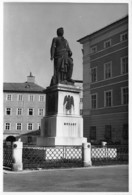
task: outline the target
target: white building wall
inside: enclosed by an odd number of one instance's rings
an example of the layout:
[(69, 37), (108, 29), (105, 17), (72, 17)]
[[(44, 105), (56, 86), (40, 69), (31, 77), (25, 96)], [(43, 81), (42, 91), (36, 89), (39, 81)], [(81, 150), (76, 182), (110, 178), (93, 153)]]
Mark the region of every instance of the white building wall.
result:
[[(41, 119), (44, 117), (38, 115), (38, 110), (39, 108), (43, 108), (44, 110), (44, 116), (45, 114), (45, 94), (39, 94), (31, 93), (33, 96), (34, 94), (34, 101), (32, 102), (30, 102), (28, 97), (29, 97), (30, 94), (29, 93), (4, 93), (4, 107), (3, 112), (4, 120), (3, 125), (4, 137), (6, 137), (9, 135), (17, 135), (26, 133), (32, 131), (27, 130), (27, 124), (29, 123), (33, 123), (33, 130), (37, 130), (38, 128), (38, 123), (41, 123)], [(28, 110), (29, 108), (33, 108), (34, 110), (34, 114), (33, 116), (29, 116), (28, 114)], [(7, 122), (11, 123), (11, 130), (5, 130), (5, 123), (7, 123)], [(16, 130), (16, 123), (22, 123), (22, 130)], [(7, 107), (11, 108), (11, 115), (6, 115), (5, 111)], [(17, 108), (22, 108), (22, 114), (21, 116), (17, 115)], [(6, 99), (7, 94), (11, 94), (12, 95), (12, 99), (11, 101), (7, 100)], [(22, 101), (18, 101), (18, 94), (22, 94), (23, 95), (23, 99)], [(44, 102), (40, 102), (39, 100), (39, 96), (41, 95), (44, 95)]]

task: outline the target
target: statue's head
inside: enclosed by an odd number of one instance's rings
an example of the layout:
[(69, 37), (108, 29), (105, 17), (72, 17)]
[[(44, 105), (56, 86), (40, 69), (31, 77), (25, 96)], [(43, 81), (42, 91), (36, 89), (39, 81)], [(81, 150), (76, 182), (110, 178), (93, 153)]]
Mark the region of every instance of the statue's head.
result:
[(57, 31), (57, 35), (59, 36), (63, 36), (64, 32), (63, 28), (61, 27), (62, 28), (58, 28)]

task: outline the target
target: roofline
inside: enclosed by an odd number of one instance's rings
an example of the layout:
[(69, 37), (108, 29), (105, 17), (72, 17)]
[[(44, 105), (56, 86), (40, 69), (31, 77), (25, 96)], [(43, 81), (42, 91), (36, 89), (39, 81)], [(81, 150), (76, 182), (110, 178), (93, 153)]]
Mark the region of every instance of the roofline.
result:
[(6, 89), (6, 87), (4, 85), (7, 84), (20, 84), (29, 83), (33, 83), (31, 82), (17, 83), (12, 82), (14, 83), (6, 82), (3, 83), (3, 92), (7, 92), (18, 93), (38, 93), (36, 94), (41, 93), (42, 94), (43, 92), (44, 94), (46, 89), (42, 87), (35, 83), (34, 84), (43, 89), (37, 90), (32, 89), (32, 91), (23, 90), (15, 89), (17, 90), (11, 89)]
[(124, 17), (118, 20), (117, 20), (114, 22), (102, 28), (101, 29), (94, 32), (76, 41), (79, 42), (80, 42), (80, 43), (87, 38), (91, 38), (89, 37), (93, 36), (98, 33), (116, 24), (128, 18), (128, 15)]
[(40, 94), (38, 93), (45, 94), (45, 90), (43, 91), (29, 91), (15, 90), (9, 90), (3, 89), (3, 92), (7, 92), (16, 93), (35, 93)]

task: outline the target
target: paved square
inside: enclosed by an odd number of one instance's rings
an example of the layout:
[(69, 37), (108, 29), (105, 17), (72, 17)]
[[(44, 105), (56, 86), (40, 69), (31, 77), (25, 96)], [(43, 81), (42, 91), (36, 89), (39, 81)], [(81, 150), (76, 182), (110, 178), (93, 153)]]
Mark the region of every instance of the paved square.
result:
[(4, 192), (128, 192), (128, 166), (126, 165), (119, 165), (115, 166), (109, 166), (97, 167), (83, 168), (59, 169), (35, 171), (24, 171), (20, 173), (6, 172), (4, 170)]

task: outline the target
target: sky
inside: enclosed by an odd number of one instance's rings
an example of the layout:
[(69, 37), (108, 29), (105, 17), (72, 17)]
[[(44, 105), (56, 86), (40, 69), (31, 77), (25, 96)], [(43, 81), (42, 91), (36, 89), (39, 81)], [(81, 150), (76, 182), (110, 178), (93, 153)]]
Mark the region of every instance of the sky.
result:
[(128, 3), (78, 3), (80, 2), (72, 3), (47, 3), (43, 2), (39, 3), (35, 2), (26, 3), (18, 2), (4, 2), (3, 11), (3, 31), (4, 29), (3, 37), (4, 35), (3, 42), (4, 46), (3, 55), (3, 82), (27, 82), (27, 77), (31, 71), (35, 79), (37, 84), (45, 88), (49, 86), (51, 78), (53, 74), (53, 61), (50, 60), (50, 50), (51, 44), (53, 37), (56, 37), (56, 32), (57, 28), (62, 27), (64, 28), (64, 36), (68, 41), (71, 49), (73, 53), (73, 59), (74, 63), (73, 74), (72, 78), (76, 80), (83, 80), (83, 71), (82, 46), (77, 40), (98, 30), (120, 19), (128, 14)]

